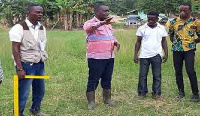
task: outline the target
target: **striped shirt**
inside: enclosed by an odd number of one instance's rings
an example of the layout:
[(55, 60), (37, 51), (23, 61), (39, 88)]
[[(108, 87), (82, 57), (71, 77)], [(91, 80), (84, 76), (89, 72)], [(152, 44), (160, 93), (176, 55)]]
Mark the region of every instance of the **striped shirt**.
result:
[[(114, 36), (113, 30), (111, 25), (104, 25), (100, 26), (100, 20), (99, 20), (95, 17), (91, 19), (87, 21), (86, 21), (83, 27), (87, 35), (86, 39), (87, 47), (86, 56), (87, 58), (102, 59), (107, 59), (114, 58), (114, 43), (117, 42), (116, 38)], [(94, 26), (99, 26), (96, 30), (92, 30), (93, 25)]]

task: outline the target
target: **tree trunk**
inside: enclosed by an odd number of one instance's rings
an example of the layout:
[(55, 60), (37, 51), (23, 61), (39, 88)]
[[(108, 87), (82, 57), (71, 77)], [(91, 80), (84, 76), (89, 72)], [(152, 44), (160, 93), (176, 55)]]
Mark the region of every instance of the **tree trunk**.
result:
[(50, 22), (48, 17), (46, 17), (46, 27), (49, 28), (50, 28)]
[(76, 28), (79, 28), (80, 26), (80, 19), (81, 21), (80, 17), (80, 13), (76, 12)]
[(66, 13), (65, 11), (64, 18), (64, 30), (68, 30), (68, 18)]
[[(59, 16), (61, 15), (57, 15), (57, 20), (53, 26), (52, 26), (51, 30), (53, 30), (56, 25), (60, 22), (61, 22), (62, 17)], [(62, 28), (62, 27), (61, 26), (61, 28)]]
[(70, 12), (67, 13), (67, 17), (68, 29), (66, 30), (72, 30), (72, 13)]
[(80, 18), (79, 22), (80, 20), (80, 25), (84, 24), (83, 19), (83, 14), (80, 14)]

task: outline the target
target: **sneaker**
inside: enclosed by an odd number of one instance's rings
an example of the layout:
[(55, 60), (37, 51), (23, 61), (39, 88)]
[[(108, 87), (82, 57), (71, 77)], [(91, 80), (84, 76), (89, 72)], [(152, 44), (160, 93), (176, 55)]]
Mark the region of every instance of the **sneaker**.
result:
[(199, 95), (193, 95), (190, 100), (192, 102), (198, 102), (199, 100)]
[(184, 97), (185, 95), (185, 93), (183, 92), (179, 92), (179, 93), (176, 98), (180, 99)]

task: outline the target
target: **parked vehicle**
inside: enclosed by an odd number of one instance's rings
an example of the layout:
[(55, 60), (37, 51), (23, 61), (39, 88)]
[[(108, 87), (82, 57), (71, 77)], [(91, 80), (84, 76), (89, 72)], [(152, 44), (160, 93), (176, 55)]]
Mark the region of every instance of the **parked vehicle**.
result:
[(141, 22), (142, 20), (139, 15), (128, 15), (128, 16), (125, 20), (125, 25), (129, 26), (136, 25), (141, 25)]
[(161, 25), (165, 25), (168, 21), (169, 20), (168, 17), (164, 17), (162, 18), (158, 21)]

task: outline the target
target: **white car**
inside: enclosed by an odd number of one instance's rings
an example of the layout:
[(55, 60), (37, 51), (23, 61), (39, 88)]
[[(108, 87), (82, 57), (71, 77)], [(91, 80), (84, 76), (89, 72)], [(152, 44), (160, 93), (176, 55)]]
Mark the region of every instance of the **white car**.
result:
[(125, 25), (129, 26), (136, 25), (141, 25), (141, 22), (142, 20), (139, 15), (128, 15), (127, 19), (125, 19)]

